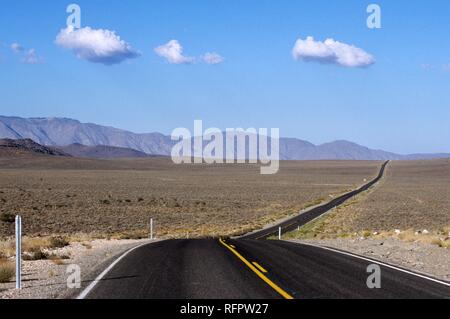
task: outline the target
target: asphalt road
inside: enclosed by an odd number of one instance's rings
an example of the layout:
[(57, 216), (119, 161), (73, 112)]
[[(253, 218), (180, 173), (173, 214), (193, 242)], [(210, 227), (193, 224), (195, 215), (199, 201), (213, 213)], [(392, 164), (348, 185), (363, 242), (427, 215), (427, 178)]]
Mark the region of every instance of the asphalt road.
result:
[(306, 224), (334, 208), (341, 205), (351, 198), (367, 190), (379, 181), (383, 176), (387, 165), (390, 161), (386, 161), (381, 167), (378, 175), (371, 181), (357, 189), (342, 195), (322, 205), (316, 207), (304, 213), (271, 227), (242, 236), (239, 238), (254, 239), (266, 239), (272, 236), (277, 236), (279, 231), (280, 226), (282, 230), (282, 234), (295, 230), (298, 227)]
[[(367, 268), (370, 262), (314, 247), (279, 241), (242, 240), (228, 240), (223, 244), (218, 240), (174, 240), (158, 242), (141, 247), (131, 253), (114, 267), (94, 288), (86, 297), (93, 299), (125, 298), (130, 299), (274, 299), (291, 297), (297, 299), (340, 298), (450, 298), (450, 288), (428, 280), (381, 266), (381, 289), (369, 289), (366, 284), (368, 275)], [(240, 259), (230, 248), (239, 254), (244, 260)], [(250, 268), (245, 261), (254, 266)], [(268, 280), (261, 278), (260, 273)], [(278, 288), (284, 295), (275, 289)], [(259, 274), (253, 270), (258, 269)]]
[[(373, 262), (316, 247), (280, 241), (264, 240), (278, 231), (278, 225), (237, 239), (171, 240), (153, 243), (135, 249), (118, 262), (99, 282), (84, 293), (85, 298), (96, 299), (270, 299), (363, 298), (450, 298), (450, 287), (440, 283), (381, 265), (381, 289), (368, 289), (366, 282), (369, 275), (367, 268)], [(308, 222), (370, 187), (382, 177), (387, 163), (384, 163), (377, 178), (357, 190), (344, 195), (325, 205), (320, 206), (303, 215), (282, 223), (285, 232)]]

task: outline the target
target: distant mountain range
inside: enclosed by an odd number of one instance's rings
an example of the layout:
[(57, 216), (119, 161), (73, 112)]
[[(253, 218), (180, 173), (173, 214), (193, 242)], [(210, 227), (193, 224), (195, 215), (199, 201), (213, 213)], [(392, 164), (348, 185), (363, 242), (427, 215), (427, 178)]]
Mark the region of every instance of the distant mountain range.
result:
[[(138, 134), (116, 128), (84, 123), (72, 119), (60, 118), (25, 118), (0, 116), (0, 138), (17, 139), (30, 139), (41, 145), (50, 146), (73, 156), (84, 157), (111, 158), (118, 157), (143, 157), (151, 155), (169, 156), (174, 143), (169, 136), (157, 133)], [(336, 141), (320, 145), (315, 145), (309, 142), (293, 138), (280, 138), (280, 159), (285, 160), (406, 160), (443, 158), (450, 157), (450, 154), (420, 154), (402, 155), (380, 150), (375, 150), (347, 141)]]
[(62, 118), (36, 118), (28, 119), (16, 117), (8, 117), (0, 116), (0, 138), (22, 139), (29, 138), (42, 145), (55, 146), (66, 146), (74, 144), (79, 144), (87, 146), (99, 146), (97, 145), (111, 146), (132, 149), (152, 155), (166, 155), (170, 154), (172, 143), (170, 137), (158, 133), (140, 134), (136, 134), (119, 129), (92, 124), (81, 123), (77, 120)]

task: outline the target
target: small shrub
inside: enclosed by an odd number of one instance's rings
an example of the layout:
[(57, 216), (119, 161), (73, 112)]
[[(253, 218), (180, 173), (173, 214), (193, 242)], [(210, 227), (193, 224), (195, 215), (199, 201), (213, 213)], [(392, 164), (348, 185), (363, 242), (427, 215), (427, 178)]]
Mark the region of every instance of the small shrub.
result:
[(62, 265), (65, 264), (64, 260), (67, 260), (71, 258), (67, 255), (60, 255), (52, 254), (48, 256), (48, 260), (51, 260), (54, 264), (58, 265)]
[(0, 260), (0, 283), (6, 283), (11, 281), (15, 274), (15, 268), (13, 263), (6, 261), (4, 261)]
[(367, 231), (363, 231), (362, 236), (365, 238), (367, 238), (371, 236), (373, 234), (371, 232), (366, 230)]
[[(34, 252), (47, 247), (49, 246), (49, 239), (44, 237), (31, 237), (33, 238), (28, 237), (24, 237), (22, 243), (22, 248), (24, 252)], [(12, 243), (12, 247), (14, 247), (14, 243)]]
[(66, 260), (70, 259), (70, 256), (66, 255), (60, 255), (54, 254), (50, 254), (47, 259), (52, 260)]
[(7, 212), (0, 214), (0, 219), (2, 222), (9, 223), (14, 223), (15, 221), (15, 215), (10, 213), (5, 213)]
[(137, 240), (145, 238), (148, 238), (148, 234), (147, 234), (143, 231), (128, 231), (130, 232), (126, 232), (120, 233), (115, 236), (117, 238), (115, 239), (126, 240)]
[(62, 248), (70, 245), (69, 241), (66, 238), (62, 237), (51, 237), (50, 240), (50, 247), (48, 248)]
[(23, 254), (23, 260), (29, 261), (44, 260), (48, 259), (49, 255), (41, 250), (40, 248), (34, 248), (36, 249), (32, 249), (32, 251), (27, 252)]
[(444, 242), (443, 240), (442, 242), (442, 240), (438, 238), (435, 238), (431, 240), (431, 244), (434, 245), (438, 246), (442, 248), (446, 248), (446, 246)]

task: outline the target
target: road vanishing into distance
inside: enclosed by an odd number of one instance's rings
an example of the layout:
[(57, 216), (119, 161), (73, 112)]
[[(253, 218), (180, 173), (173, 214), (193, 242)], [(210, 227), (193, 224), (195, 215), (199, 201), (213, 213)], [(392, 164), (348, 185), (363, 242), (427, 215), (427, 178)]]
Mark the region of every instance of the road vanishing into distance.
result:
[[(396, 267), (336, 250), (283, 241), (266, 240), (277, 233), (280, 226), (285, 233), (309, 222), (377, 183), (382, 178), (388, 161), (382, 165), (377, 177), (364, 186), (275, 226), (234, 239), (168, 240), (142, 245), (124, 254), (93, 281), (77, 298), (82, 299), (218, 299), (303, 299), (338, 298), (450, 298), (450, 284)], [(368, 273), (368, 265), (378, 264), (381, 272), (381, 288), (370, 289), (367, 285)]]

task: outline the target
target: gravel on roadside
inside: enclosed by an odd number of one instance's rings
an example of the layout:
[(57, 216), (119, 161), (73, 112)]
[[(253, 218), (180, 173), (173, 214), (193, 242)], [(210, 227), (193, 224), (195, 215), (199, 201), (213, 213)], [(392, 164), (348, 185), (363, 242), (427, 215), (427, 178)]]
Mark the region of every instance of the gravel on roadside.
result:
[[(43, 299), (72, 298), (78, 295), (82, 290), (96, 276), (96, 272), (100, 272), (102, 267), (105, 267), (116, 258), (126, 251), (141, 244), (152, 242), (147, 240), (96, 240), (86, 243), (72, 243), (68, 246), (63, 248), (52, 250), (53, 254), (69, 256), (71, 259), (50, 260), (23, 261), (22, 270), (23, 288), (20, 290), (15, 290), (15, 282), (0, 284), (0, 299)], [(66, 273), (69, 265), (79, 265), (81, 272), (82, 289), (68, 289), (67, 280), (70, 273)]]
[(442, 248), (435, 245), (419, 242), (406, 242), (395, 238), (377, 239), (366, 238), (350, 239), (340, 239), (308, 240), (289, 240), (293, 242), (311, 244), (338, 249), (349, 252), (410, 270), (427, 275), (439, 279), (450, 282), (450, 249)]

